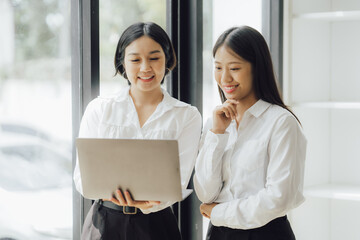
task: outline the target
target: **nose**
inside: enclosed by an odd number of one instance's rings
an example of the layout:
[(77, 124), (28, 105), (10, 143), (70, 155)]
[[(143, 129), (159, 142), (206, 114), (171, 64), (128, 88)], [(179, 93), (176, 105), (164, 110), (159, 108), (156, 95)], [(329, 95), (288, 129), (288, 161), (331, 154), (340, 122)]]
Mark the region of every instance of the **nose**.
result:
[(144, 61), (141, 63), (141, 68), (139, 69), (143, 72), (147, 72), (151, 70), (151, 66), (149, 62), (150, 61)]
[(232, 78), (228, 71), (226, 69), (224, 70), (223, 71), (221, 77), (221, 82), (223, 83), (227, 83), (232, 82)]

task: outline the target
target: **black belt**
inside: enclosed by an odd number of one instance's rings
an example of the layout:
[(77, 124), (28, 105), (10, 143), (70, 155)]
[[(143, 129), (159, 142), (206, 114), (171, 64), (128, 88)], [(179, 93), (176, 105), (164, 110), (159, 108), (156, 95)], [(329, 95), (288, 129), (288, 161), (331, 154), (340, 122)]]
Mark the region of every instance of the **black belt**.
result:
[(127, 206), (120, 206), (110, 201), (106, 201), (98, 200), (96, 202), (101, 205), (108, 208), (119, 211), (125, 214), (133, 214), (131, 215), (137, 214), (142, 212), (137, 209), (139, 208)]

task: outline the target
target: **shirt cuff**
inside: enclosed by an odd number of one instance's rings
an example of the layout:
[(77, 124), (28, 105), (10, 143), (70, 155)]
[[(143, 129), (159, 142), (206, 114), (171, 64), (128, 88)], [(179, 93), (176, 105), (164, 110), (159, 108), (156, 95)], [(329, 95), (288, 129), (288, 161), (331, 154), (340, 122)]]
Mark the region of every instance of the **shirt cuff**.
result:
[(151, 208), (149, 209), (139, 209), (143, 214), (147, 214), (152, 213), (151, 209), (153, 209)]
[(225, 203), (221, 203), (219, 204), (218, 204), (212, 209), (210, 221), (211, 221), (212, 225), (217, 226), (225, 226), (223, 221), (224, 215), (224, 213), (226, 209)]
[(223, 134), (216, 134), (209, 130), (208, 130), (204, 144), (205, 145), (215, 145), (217, 149), (225, 149), (226, 146), (228, 141), (229, 135), (228, 131)]
[(149, 214), (151, 213), (160, 211), (172, 205), (173, 204), (175, 203), (171, 202), (162, 202), (158, 205), (154, 205), (153, 207), (146, 209), (138, 209), (144, 214)]

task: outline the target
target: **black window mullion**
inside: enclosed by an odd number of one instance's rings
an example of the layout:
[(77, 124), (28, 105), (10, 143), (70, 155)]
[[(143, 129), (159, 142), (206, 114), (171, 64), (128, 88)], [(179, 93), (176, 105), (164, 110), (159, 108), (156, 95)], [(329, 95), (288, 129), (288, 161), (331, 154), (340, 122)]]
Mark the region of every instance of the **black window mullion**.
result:
[[(81, 119), (87, 104), (99, 94), (99, 0), (94, 0), (90, 1), (80, 0), (78, 1), (71, 1), (71, 32), (72, 38), (71, 42), (72, 50), (72, 113), (73, 139), (73, 170), (75, 166), (76, 156), (74, 141), (78, 134)], [(73, 239), (76, 240), (80, 239), (80, 235), (85, 217), (93, 201), (85, 199), (78, 193), (73, 184)]]
[[(169, 36), (172, 41), (177, 57), (178, 62), (180, 57), (179, 52), (179, 22), (177, 18), (178, 14), (179, 6), (179, 1), (177, 0), (167, 0), (166, 3), (166, 30)], [(179, 69), (179, 63), (176, 68), (171, 71), (166, 80), (167, 85), (167, 89), (168, 91), (173, 97), (178, 99), (180, 94), (179, 91), (179, 80), (178, 82), (180, 70)]]
[[(174, 45), (178, 59), (178, 64), (176, 70), (171, 74), (168, 89), (172, 96), (197, 107), (200, 112), (202, 112), (202, 57), (203, 45), (202, 0), (167, 0), (167, 30)], [(197, 198), (194, 192), (187, 199), (173, 207), (174, 211), (178, 218), (179, 225), (183, 239), (194, 240), (202, 239), (202, 216), (199, 211), (200, 202)], [(192, 177), (188, 187), (193, 189)]]
[(278, 85), (281, 92), (283, 88), (283, 26), (283, 12), (284, 0), (262, 0), (262, 33), (267, 42), (268, 43), (272, 58), (275, 72), (277, 76)]
[[(178, 35), (179, 37), (178, 27), (179, 23), (177, 18), (178, 14), (179, 4), (178, 0), (166, 0), (166, 30), (169, 36), (172, 41), (177, 58), (177, 61), (179, 61), (178, 46), (179, 42)], [(178, 99), (180, 94), (179, 91), (179, 65), (170, 72), (166, 78), (166, 82), (167, 90), (171, 96)], [(180, 216), (181, 218), (180, 209), (180, 203), (175, 203), (172, 207), (174, 213), (177, 219), (179, 228), (180, 228)]]

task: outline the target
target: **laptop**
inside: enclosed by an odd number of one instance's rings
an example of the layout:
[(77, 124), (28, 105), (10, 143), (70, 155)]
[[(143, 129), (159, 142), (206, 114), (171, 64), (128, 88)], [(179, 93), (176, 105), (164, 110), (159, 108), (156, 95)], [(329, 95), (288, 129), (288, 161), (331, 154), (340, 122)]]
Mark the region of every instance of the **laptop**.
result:
[(181, 186), (178, 145), (177, 140), (154, 140), (132, 139), (111, 139), (89, 138), (76, 138), (76, 144), (84, 197), (90, 199), (108, 199), (112, 196), (116, 189), (120, 188), (124, 191), (129, 190), (134, 200), (175, 201), (181, 201), (191, 194), (192, 190), (188, 189), (182, 193)]

